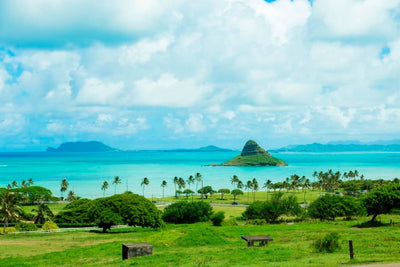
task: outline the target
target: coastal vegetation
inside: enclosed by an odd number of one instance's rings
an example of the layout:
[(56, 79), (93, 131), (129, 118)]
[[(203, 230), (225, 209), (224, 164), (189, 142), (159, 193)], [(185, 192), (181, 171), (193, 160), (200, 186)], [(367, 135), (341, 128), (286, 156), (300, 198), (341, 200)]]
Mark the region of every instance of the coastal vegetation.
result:
[[(92, 200), (86, 199), (50, 204), (44, 203), (39, 197), (32, 206), (26, 192), (36, 186), (29, 186), (0, 189), (1, 208), (0, 212), (3, 223), (2, 233), (27, 232), (21, 235), (4, 235), (0, 237), (2, 244), (10, 245), (17, 251), (22, 251), (20, 244), (10, 242), (24, 236), (24, 245), (29, 246), (36, 242), (49, 242), (56, 250), (50, 249), (28, 254), (36, 265), (57, 265), (60, 256), (68, 264), (96, 264), (118, 265), (119, 250), (121, 242), (151, 242), (155, 247), (155, 255), (146, 259), (131, 259), (131, 263), (146, 266), (168, 262), (168, 266), (176, 265), (182, 254), (173, 248), (182, 246), (191, 251), (197, 251), (196, 256), (184, 255), (202, 265), (215, 266), (231, 264), (230, 258), (235, 255), (235, 265), (261, 265), (283, 262), (294, 265), (304, 264), (308, 266), (349, 264), (400, 260), (395, 254), (385, 257), (386, 252), (391, 254), (396, 242), (393, 238), (400, 227), (400, 217), (398, 213), (400, 206), (400, 179), (386, 180), (367, 180), (355, 170), (342, 173), (329, 170), (313, 173), (314, 183), (305, 177), (294, 174), (275, 184), (268, 178), (262, 183), (255, 178), (243, 181), (236, 175), (226, 180), (234, 189), (223, 188), (215, 190), (209, 185), (203, 185), (195, 192), (188, 188), (197, 181), (205, 183), (200, 173), (186, 179), (179, 177), (174, 178), (177, 197), (166, 197), (161, 200), (174, 202), (166, 206), (156, 206), (144, 197), (129, 192)], [(274, 241), (265, 248), (250, 251), (240, 240), (240, 235), (267, 234), (273, 236)], [(27, 254), (17, 254), (7, 248), (1, 252), (0, 266), (22, 265), (20, 259), (27, 258)], [(357, 260), (347, 260), (346, 242), (349, 238), (357, 242)], [(76, 227), (95, 226), (102, 230), (80, 230), (65, 234), (62, 227)], [(37, 232), (28, 234), (38, 229), (49, 231), (62, 231), (52, 233), (53, 241)], [(14, 208), (5, 214), (4, 207), (9, 207), (9, 194), (15, 196)], [(60, 253), (67, 251), (74, 258), (66, 260)], [(379, 236), (373, 244), (366, 237)], [(257, 254), (260, 259), (249, 258), (248, 254)], [(100, 253), (108, 257), (107, 262), (96, 254)], [(99, 232), (112, 232), (113, 235), (98, 235)], [(54, 242), (65, 242), (67, 246), (61, 247)], [(378, 248), (379, 252), (372, 257), (370, 252)], [(185, 194), (187, 198), (179, 198), (179, 192)], [(72, 240), (80, 240), (78, 245), (73, 245)], [(42, 189), (43, 197), (48, 198), (46, 191)], [(124, 228), (113, 228), (117, 225), (125, 225)], [(124, 232), (135, 233), (128, 237)], [(334, 233), (322, 236), (321, 232)], [(108, 249), (114, 253), (103, 253)], [(268, 191), (258, 191), (262, 187)], [(225, 205), (239, 203), (244, 205)]]

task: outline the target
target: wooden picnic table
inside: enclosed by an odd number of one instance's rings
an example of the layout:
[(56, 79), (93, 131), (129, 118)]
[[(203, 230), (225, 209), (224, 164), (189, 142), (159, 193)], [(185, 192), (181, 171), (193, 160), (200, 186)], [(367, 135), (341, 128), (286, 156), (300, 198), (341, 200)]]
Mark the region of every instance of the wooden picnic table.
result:
[(242, 236), (241, 238), (246, 241), (247, 241), (249, 247), (252, 246), (254, 246), (254, 242), (259, 242), (259, 247), (261, 247), (268, 243), (268, 241), (273, 241), (273, 238), (270, 237), (266, 235), (257, 235), (253, 236)]

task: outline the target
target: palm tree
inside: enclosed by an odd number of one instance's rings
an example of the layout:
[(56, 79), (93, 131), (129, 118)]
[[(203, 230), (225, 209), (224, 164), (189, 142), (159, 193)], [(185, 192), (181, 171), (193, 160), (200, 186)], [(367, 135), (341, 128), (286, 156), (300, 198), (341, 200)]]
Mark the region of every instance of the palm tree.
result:
[(105, 192), (109, 187), (109, 183), (106, 181), (104, 181), (101, 187), (101, 189), (103, 192), (103, 198), (105, 196)]
[(189, 187), (190, 190), (190, 184), (194, 184), (195, 180), (193, 176), (191, 175), (190, 175), (187, 181), (186, 181)]
[(233, 175), (233, 177), (231, 179), (231, 184), (235, 185), (234, 186), (234, 189), (237, 188), (237, 185), (240, 180), (239, 179), (237, 175)]
[(24, 180), (22, 180), (21, 185), (21, 187), (25, 188), (26, 186), (27, 188), (27, 182)]
[(143, 195), (144, 197), (144, 192), (145, 186), (148, 186), (149, 184), (149, 179), (146, 177), (144, 177), (141, 183), (141, 185), (143, 188)]
[(256, 178), (253, 178), (252, 182), (253, 198), (253, 203), (255, 200), (255, 192), (258, 191), (259, 187), (258, 180), (257, 182)]
[(115, 186), (115, 193), (113, 194), (116, 194), (116, 188), (118, 184), (121, 184), (121, 178), (120, 180), (119, 176), (115, 176), (113, 182), (112, 182)]
[(304, 199), (303, 203), (305, 204), (306, 202), (305, 197), (307, 189), (310, 188), (311, 184), (310, 185), (310, 180), (304, 176), (303, 175), (301, 179), (302, 183), (303, 194), (303, 201)]
[(0, 194), (0, 214), (2, 214), (3, 218), (4, 225), (3, 226), (3, 233), (6, 233), (6, 227), (8, 227), (8, 225), (9, 219), (13, 219), (11, 218), (17, 219), (22, 212), (22, 210), (20, 206), (19, 205), (20, 199), (20, 195), (19, 195), (14, 192), (7, 190)]
[(34, 184), (34, 182), (32, 178), (29, 178), (28, 183), (29, 186)]
[(13, 189), (12, 188), (11, 184), (8, 184), (7, 186), (7, 190)]
[(196, 192), (198, 192), (198, 183), (203, 181), (202, 176), (198, 171), (195, 175), (196, 185)]
[(167, 188), (167, 183), (164, 179), (161, 184), (161, 186), (163, 189), (162, 194), (163, 199), (164, 197), (164, 190), (166, 186)]
[(42, 224), (46, 222), (47, 221), (51, 220), (54, 215), (53, 214), (51, 210), (46, 203), (39, 203), (37, 209), (32, 209), (32, 212), (36, 212), (36, 214), (33, 219), (35, 224)]
[(177, 198), (177, 191), (176, 187), (179, 181), (178, 177), (176, 175), (173, 180), (174, 185), (175, 189), (175, 198)]
[(271, 180), (267, 179), (263, 186), (263, 188), (266, 188), (267, 190), (267, 201), (268, 199), (268, 190), (271, 188), (272, 182)]
[(252, 190), (253, 186), (251, 179), (250, 181), (249, 179), (246, 183), (245, 187), (248, 192), (248, 201), (249, 203), (249, 198), (250, 190)]
[(181, 176), (178, 181), (178, 185), (177, 183), (179, 190), (181, 190), (186, 187), (186, 184), (183, 178)]
[(64, 178), (61, 183), (61, 190), (60, 188), (61, 193), (61, 197), (62, 201), (64, 199), (63, 195), (65, 191), (67, 191), (69, 184), (70, 183), (68, 183), (66, 178)]
[(19, 187), (18, 186), (18, 185), (17, 181), (13, 181), (12, 184), (11, 184), (13, 188)]

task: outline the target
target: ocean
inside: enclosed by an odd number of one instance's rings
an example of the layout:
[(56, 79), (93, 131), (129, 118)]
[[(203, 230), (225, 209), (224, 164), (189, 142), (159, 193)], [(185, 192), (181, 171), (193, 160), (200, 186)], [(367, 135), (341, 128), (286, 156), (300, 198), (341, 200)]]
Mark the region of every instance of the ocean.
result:
[[(42, 186), (50, 189), (55, 196), (60, 196), (60, 186), (62, 178), (66, 178), (69, 183), (69, 190), (73, 190), (79, 197), (95, 198), (103, 196), (102, 183), (107, 180), (111, 187), (105, 192), (106, 196), (128, 190), (138, 194), (142, 194), (141, 180), (146, 176), (150, 182), (144, 191), (146, 197), (160, 197), (162, 193), (161, 181), (166, 180), (165, 195), (174, 195), (173, 176), (181, 177), (186, 180), (190, 175), (194, 175), (198, 172), (202, 174), (204, 186), (211, 185), (215, 191), (222, 188), (233, 188), (230, 182), (231, 176), (236, 175), (244, 182), (251, 179), (256, 178), (261, 186), (268, 178), (273, 182), (281, 181), (293, 174), (306, 177), (313, 181), (312, 175), (314, 171), (326, 171), (330, 169), (341, 172), (358, 170), (367, 179), (392, 179), (396, 177), (400, 178), (400, 153), (373, 152), (361, 153), (278, 153), (272, 155), (285, 161), (289, 165), (285, 167), (229, 167), (223, 166), (213, 167), (208, 165), (214, 163), (222, 163), (239, 154), (239, 151), (219, 152), (195, 152), (159, 151), (131, 151), (127, 152), (87, 153), (60, 153), (30, 152), (0, 153), (0, 187), (5, 187), (15, 180), (20, 184), (22, 180), (34, 179), (34, 185)], [(112, 183), (114, 176), (119, 176), (122, 182), (115, 187)], [(194, 191), (197, 185), (193, 184), (189, 187)]]

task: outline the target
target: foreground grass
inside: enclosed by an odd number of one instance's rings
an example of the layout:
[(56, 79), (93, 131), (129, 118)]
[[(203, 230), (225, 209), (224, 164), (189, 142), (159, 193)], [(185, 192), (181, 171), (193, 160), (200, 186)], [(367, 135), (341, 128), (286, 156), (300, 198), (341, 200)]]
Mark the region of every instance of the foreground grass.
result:
[[(352, 221), (320, 222), (313, 221), (290, 224), (273, 224), (257, 226), (251, 225), (244, 225), (243, 221), (236, 226), (231, 225), (226, 221), (222, 227), (214, 227), (209, 223), (200, 223), (189, 225), (168, 225), (165, 229), (157, 230), (141, 228), (130, 228), (130, 232), (121, 232), (126, 230), (116, 229), (111, 233), (104, 234), (97, 232), (80, 232), (40, 233), (5, 235), (0, 236), (0, 266), (57, 266), (61, 265), (74, 266), (78, 265), (89, 266), (119, 266), (123, 265), (150, 266), (264, 266), (268, 265), (281, 266), (334, 266), (352, 264), (386, 262), (400, 262), (400, 216), (396, 215), (381, 216), (382, 222), (388, 222), (391, 218), (395, 225), (375, 228), (356, 228), (355, 225), (367, 220), (367, 217)], [(154, 246), (154, 255), (135, 258), (122, 262), (121, 257), (121, 244), (130, 242), (148, 242)], [(341, 237), (340, 243), (341, 247), (337, 252), (330, 254), (315, 252), (312, 247), (313, 240), (330, 231), (338, 232)], [(243, 235), (255, 235), (258, 234), (267, 234), (275, 239), (265, 247), (247, 247), (246, 243), (239, 238)], [(355, 260), (349, 261), (347, 242), (351, 239), (354, 243)], [(242, 208), (238, 207), (229, 207), (229, 214), (239, 213)]]

